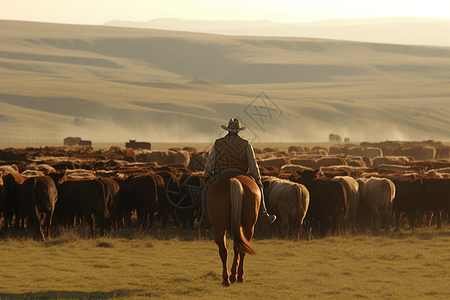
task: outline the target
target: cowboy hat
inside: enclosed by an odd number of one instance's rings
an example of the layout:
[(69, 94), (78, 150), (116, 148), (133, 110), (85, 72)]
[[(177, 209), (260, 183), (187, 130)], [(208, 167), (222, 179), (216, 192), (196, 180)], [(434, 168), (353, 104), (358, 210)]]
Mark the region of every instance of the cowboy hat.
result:
[(246, 126), (241, 127), (240, 122), (238, 119), (230, 119), (228, 125), (229, 126), (221, 125), (221, 128), (230, 132), (235, 133), (236, 133), (247, 128)]

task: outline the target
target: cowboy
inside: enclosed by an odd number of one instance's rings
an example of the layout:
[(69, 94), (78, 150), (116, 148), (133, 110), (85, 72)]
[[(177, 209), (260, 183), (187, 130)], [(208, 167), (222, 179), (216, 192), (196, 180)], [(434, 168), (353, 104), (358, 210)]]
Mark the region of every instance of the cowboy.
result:
[(202, 190), (201, 196), (202, 204), (202, 216), (194, 221), (194, 227), (198, 228), (202, 227), (206, 228), (210, 227), (207, 211), (206, 198), (207, 194), (207, 190), (212, 181), (226, 174), (230, 174), (243, 175), (241, 174), (251, 175), (260, 188), (261, 194), (261, 200), (259, 214), (259, 220), (264, 223), (272, 223), (276, 220), (276, 215), (269, 215), (266, 210), (263, 191), (263, 184), (262, 184), (259, 170), (253, 149), (250, 143), (239, 136), (239, 132), (247, 128), (241, 127), (239, 119), (230, 119), (228, 126), (222, 125), (222, 129), (227, 130), (228, 134), (224, 137), (216, 140), (205, 164), (204, 169), (205, 185)]

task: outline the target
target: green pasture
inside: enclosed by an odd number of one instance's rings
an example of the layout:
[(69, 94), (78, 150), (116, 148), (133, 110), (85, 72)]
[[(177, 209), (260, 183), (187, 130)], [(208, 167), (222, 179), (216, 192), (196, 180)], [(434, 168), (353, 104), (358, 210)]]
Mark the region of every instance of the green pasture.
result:
[[(260, 228), (251, 244), (260, 254), (245, 257), (245, 282), (222, 288), (221, 265), (217, 247), (211, 239), (211, 233), (176, 229), (143, 231), (128, 229), (103, 238), (88, 239), (81, 233), (68, 231), (44, 242), (35, 242), (26, 235), (18, 236), (4, 235), (0, 242), (1, 273), (0, 278), (0, 299), (230, 299), (449, 299), (448, 283), (450, 278), (450, 230), (421, 229), (413, 233), (406, 230), (381, 236), (341, 236), (309, 240), (283, 240), (266, 238)], [(233, 243), (228, 239), (229, 249)]]

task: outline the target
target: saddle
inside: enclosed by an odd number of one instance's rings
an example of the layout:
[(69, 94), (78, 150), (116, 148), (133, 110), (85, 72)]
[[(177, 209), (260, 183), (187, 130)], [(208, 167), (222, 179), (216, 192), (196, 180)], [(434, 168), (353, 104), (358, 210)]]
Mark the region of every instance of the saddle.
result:
[(239, 169), (227, 169), (221, 172), (216, 176), (215, 177), (214, 172), (205, 183), (205, 184), (207, 187), (205, 188), (208, 188), (218, 179), (223, 176), (230, 175), (234, 175), (238, 176), (240, 175), (244, 175), (250, 178), (254, 181), (256, 182), (254, 178), (249, 174)]

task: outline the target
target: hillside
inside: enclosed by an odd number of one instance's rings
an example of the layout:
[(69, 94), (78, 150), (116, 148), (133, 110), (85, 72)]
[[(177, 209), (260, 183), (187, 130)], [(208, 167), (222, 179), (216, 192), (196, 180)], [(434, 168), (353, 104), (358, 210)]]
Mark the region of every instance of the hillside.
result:
[(145, 22), (136, 22), (116, 20), (109, 21), (103, 25), (109, 26), (186, 31), (237, 36), (275, 36), (282, 37), (315, 38), (380, 43), (438, 46), (450, 47), (450, 35), (448, 34), (450, 26), (450, 19), (445, 19), (410, 17), (384, 17), (385, 18), (349, 19), (324, 20), (315, 22), (295, 23), (282, 23), (265, 20), (245, 21), (191, 20), (169, 19), (155, 19)]
[(450, 48), (350, 42), (317, 39), (268, 37), (243, 37), (144, 29), (97, 26), (85, 26), (6, 21), (0, 21), (0, 143), (38, 139), (61, 143), (65, 136), (77, 136), (97, 142), (121, 142), (130, 139), (165, 142), (210, 142), (223, 132), (219, 127), (232, 117), (239, 117), (249, 128), (245, 134), (248, 139), (267, 142), (308, 141), (326, 141), (330, 132), (348, 137), (353, 141), (377, 141), (389, 139), (420, 140), (450, 140)]

